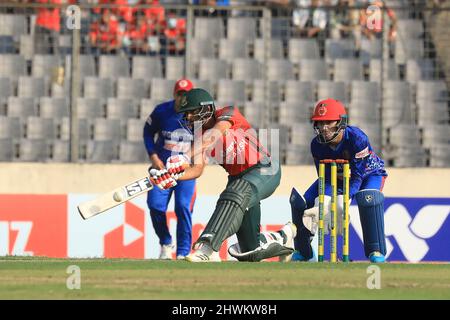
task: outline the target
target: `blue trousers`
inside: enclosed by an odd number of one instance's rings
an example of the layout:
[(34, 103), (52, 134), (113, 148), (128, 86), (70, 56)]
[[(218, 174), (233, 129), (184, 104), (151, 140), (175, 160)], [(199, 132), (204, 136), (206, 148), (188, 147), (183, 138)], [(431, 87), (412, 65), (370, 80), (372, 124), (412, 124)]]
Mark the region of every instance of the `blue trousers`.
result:
[(177, 218), (177, 227), (176, 231), (177, 247), (177, 255), (187, 256), (190, 253), (192, 241), (192, 213), (195, 200), (195, 180), (187, 180), (183, 181), (179, 181), (175, 187), (167, 190), (162, 190), (156, 187), (149, 191), (147, 197), (147, 202), (153, 226), (156, 233), (159, 238), (161, 245), (167, 245), (172, 243), (172, 238), (167, 225), (166, 213), (172, 193), (175, 193), (175, 211)]

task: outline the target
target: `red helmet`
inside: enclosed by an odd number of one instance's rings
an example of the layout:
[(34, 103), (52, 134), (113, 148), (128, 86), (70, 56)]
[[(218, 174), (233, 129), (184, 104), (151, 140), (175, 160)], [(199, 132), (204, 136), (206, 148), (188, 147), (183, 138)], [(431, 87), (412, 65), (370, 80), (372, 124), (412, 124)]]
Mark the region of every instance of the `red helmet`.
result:
[[(346, 128), (347, 124), (347, 114), (344, 105), (339, 101), (334, 99), (328, 98), (329, 99), (322, 100), (317, 103), (314, 109), (311, 119), (313, 122), (314, 129), (317, 135), (319, 143), (328, 143), (334, 140), (338, 136), (340, 132)], [(318, 121), (338, 121), (337, 129), (332, 138), (328, 140), (322, 135), (318, 126), (316, 123)]]
[(347, 116), (345, 108), (343, 104), (339, 101), (334, 99), (329, 98), (319, 101), (314, 108), (313, 114), (311, 118), (312, 121), (330, 121), (334, 120), (338, 121)]

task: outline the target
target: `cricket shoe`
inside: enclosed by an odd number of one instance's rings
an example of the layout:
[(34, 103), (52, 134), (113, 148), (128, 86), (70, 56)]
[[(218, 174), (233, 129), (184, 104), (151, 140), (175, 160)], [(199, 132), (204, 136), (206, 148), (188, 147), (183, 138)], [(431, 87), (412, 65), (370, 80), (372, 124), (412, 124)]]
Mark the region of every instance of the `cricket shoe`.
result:
[[(296, 235), (297, 231), (297, 227), (292, 222), (288, 222), (288, 223), (284, 225), (282, 229), (278, 231), (282, 237), (283, 246), (289, 249), (295, 250), (294, 249), (294, 239)], [(291, 261), (293, 252), (289, 254), (280, 256), (279, 257), (279, 261), (282, 262), (287, 262)]]
[(161, 245), (160, 256), (159, 254), (159, 259), (164, 260), (172, 260), (173, 250), (174, 252), (174, 246), (171, 244), (167, 245)]
[(385, 256), (379, 252), (378, 251), (374, 251), (369, 255), (369, 259), (371, 263), (384, 263), (385, 261)]
[(218, 252), (214, 251), (210, 246), (204, 243), (200, 243), (197, 247), (194, 252), (186, 256), (186, 260), (190, 262), (221, 262), (221, 260)]

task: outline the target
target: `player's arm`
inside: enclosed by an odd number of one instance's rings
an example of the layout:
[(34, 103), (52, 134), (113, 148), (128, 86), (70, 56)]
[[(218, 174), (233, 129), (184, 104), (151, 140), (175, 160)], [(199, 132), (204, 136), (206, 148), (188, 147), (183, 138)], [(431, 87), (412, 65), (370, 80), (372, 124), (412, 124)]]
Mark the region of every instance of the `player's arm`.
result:
[(197, 147), (195, 141), (191, 153), (191, 158), (192, 164), (186, 168), (183, 176), (178, 179), (180, 180), (186, 180), (195, 179), (201, 176), (203, 172), (204, 168), (207, 164), (208, 160), (206, 156), (206, 151), (210, 149), (215, 147), (216, 143), (222, 140), (219, 140), (231, 126), (231, 122), (224, 120), (226, 121), (218, 121), (213, 128), (205, 132), (205, 133), (202, 137), (202, 142), (200, 146), (201, 147)]
[(155, 137), (156, 133), (160, 131), (155, 111), (150, 114), (144, 126), (143, 133), (143, 138), (145, 147), (147, 151), (148, 156), (152, 163), (152, 167), (159, 169), (157, 170), (164, 168), (164, 164), (161, 160), (156, 152), (155, 147)]
[(369, 146), (369, 142), (367, 136), (364, 135), (359, 137), (354, 143), (354, 153), (350, 162), (351, 172), (349, 191), (350, 191), (350, 198), (359, 191), (363, 179), (365, 175), (366, 167), (367, 160), (370, 155)]

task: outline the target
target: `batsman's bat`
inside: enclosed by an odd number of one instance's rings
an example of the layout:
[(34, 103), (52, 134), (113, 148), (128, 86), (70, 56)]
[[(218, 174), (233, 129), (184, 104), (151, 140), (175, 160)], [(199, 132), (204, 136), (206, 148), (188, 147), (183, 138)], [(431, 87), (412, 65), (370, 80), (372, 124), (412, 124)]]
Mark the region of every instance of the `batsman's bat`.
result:
[(122, 186), (101, 195), (96, 198), (82, 203), (77, 206), (79, 212), (83, 219), (88, 219), (103, 212), (119, 205), (134, 198), (143, 193), (153, 189), (153, 185), (148, 176), (146, 176), (124, 186)]

